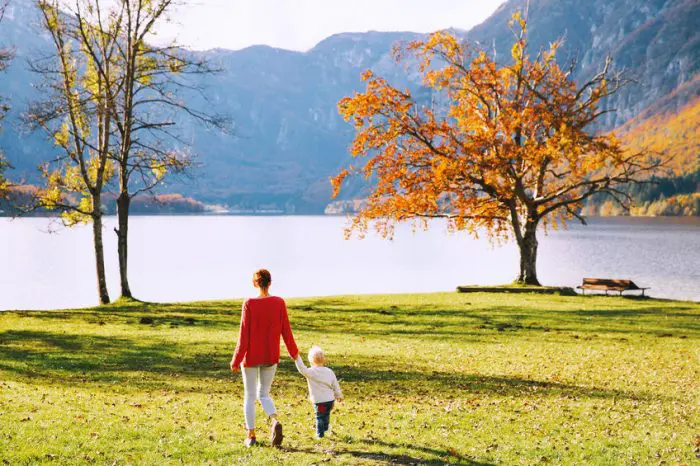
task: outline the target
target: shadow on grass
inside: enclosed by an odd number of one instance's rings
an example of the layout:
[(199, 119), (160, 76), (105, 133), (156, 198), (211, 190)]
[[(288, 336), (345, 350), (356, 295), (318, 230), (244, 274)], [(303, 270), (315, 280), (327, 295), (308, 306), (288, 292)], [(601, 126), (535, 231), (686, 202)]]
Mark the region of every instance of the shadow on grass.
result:
[[(161, 328), (185, 326), (205, 327), (211, 329), (231, 330), (238, 327), (238, 314), (229, 307), (223, 307), (209, 303), (197, 306), (142, 303), (128, 307), (112, 305), (107, 305), (99, 308), (80, 310), (32, 311), (13, 311), (4, 313), (7, 315), (14, 314), (23, 319), (30, 319), (45, 320), (53, 326), (54, 322), (71, 323), (86, 323), (98, 325), (128, 325), (136, 329)], [(148, 323), (142, 322), (143, 317), (147, 319)]]
[[(196, 378), (202, 381), (225, 378), (230, 374), (225, 371), (227, 351), (183, 353), (184, 345), (162, 342), (147, 344), (132, 339), (89, 335), (79, 335), (29, 330), (11, 330), (0, 333), (0, 369), (28, 378), (45, 380), (58, 384), (71, 384), (77, 379), (83, 382), (133, 382), (142, 387), (150, 385), (161, 386), (168, 383), (161, 376)], [(149, 378), (140, 377), (138, 382), (134, 382), (136, 373), (149, 373), (153, 376)]]
[[(369, 445), (379, 445), (383, 447), (405, 449), (417, 451), (442, 458), (453, 457), (458, 459), (460, 464), (464, 464), (476, 466), (488, 466), (494, 464), (478, 461), (472, 458), (465, 457), (457, 452), (456, 450), (439, 449), (422, 446), (417, 444), (395, 443), (374, 439), (368, 439), (365, 438), (358, 440), (362, 443)], [(436, 461), (433, 464), (445, 464), (445, 461)], [(410, 463), (400, 463), (403, 464), (411, 464)], [(387, 461), (392, 462), (391, 460), (387, 459)], [(427, 465), (432, 463), (428, 462)]]
[[(410, 445), (363, 439), (353, 439), (354, 442), (384, 447), (384, 452), (364, 451), (360, 449), (351, 449), (344, 447), (326, 449), (322, 452), (336, 457), (347, 455), (352, 456), (358, 459), (376, 461), (394, 465), (437, 465), (456, 464), (472, 466), (490, 466), (494, 464), (474, 460), (463, 456), (456, 452), (426, 447), (414, 444)], [(310, 448), (304, 448), (284, 447), (283, 451), (291, 453), (298, 453), (317, 454), (321, 451)], [(419, 454), (413, 455), (402, 453), (389, 453), (389, 449), (396, 449), (411, 450)], [(427, 459), (419, 453), (439, 457), (432, 459)], [(447, 458), (456, 458), (457, 462), (447, 460)]]
[[(440, 339), (451, 339), (460, 336), (476, 340), (488, 335), (493, 335), (492, 331), (515, 333), (522, 332), (537, 333), (554, 331), (584, 333), (639, 334), (653, 336), (667, 335), (669, 331), (682, 332), (700, 339), (700, 321), (697, 317), (697, 308), (681, 302), (671, 306), (665, 303), (663, 307), (623, 307), (613, 306), (609, 309), (587, 309), (583, 300), (579, 309), (566, 309), (536, 308), (509, 306), (471, 307), (466, 309), (436, 308), (420, 306), (387, 306), (375, 308), (353, 308), (344, 310), (340, 301), (321, 300), (317, 303), (292, 307), (293, 327), (301, 330), (343, 334), (354, 328), (353, 333), (369, 336), (394, 335), (423, 336)], [(337, 325), (327, 326), (328, 321), (337, 322), (342, 315), (342, 321)], [(654, 304), (654, 300), (643, 298), (645, 302)]]
[(359, 364), (360, 368), (349, 365), (334, 365), (334, 369), (339, 376), (341, 383), (348, 382), (372, 385), (372, 393), (390, 398), (394, 396), (430, 397), (438, 393), (445, 395), (465, 394), (479, 394), (490, 395), (495, 394), (512, 397), (530, 397), (534, 395), (554, 397), (587, 398), (600, 398), (640, 400), (659, 396), (644, 393), (594, 387), (572, 385), (558, 382), (512, 377), (505, 377), (447, 372), (424, 372), (416, 371), (384, 370), (376, 368), (377, 360), (373, 359), (374, 368), (368, 361)]
[[(207, 393), (219, 388), (214, 383), (231, 377), (227, 369), (230, 348), (201, 347), (195, 344), (157, 342), (145, 344), (134, 339), (23, 330), (11, 330), (0, 333), (0, 369), (25, 378), (42, 380), (54, 384), (71, 384), (78, 380), (84, 383), (111, 383), (132, 384), (140, 388), (174, 386), (177, 379), (184, 379), (191, 383), (188, 390)], [(354, 356), (352, 365), (335, 365), (334, 369), (344, 383), (351, 383), (378, 396), (401, 396), (412, 397), (433, 396), (438, 393), (453, 395), (480, 394), (496, 394), (516, 397), (543, 396), (644, 399), (646, 394), (571, 385), (548, 381), (448, 372), (430, 372), (411, 370), (402, 370), (390, 356), (370, 359)], [(280, 365), (278, 373), (283, 380), (301, 379), (288, 360)]]
[[(374, 308), (363, 305), (363, 300), (324, 298), (292, 302), (289, 306), (293, 329), (299, 331), (362, 335), (367, 336), (400, 335), (442, 339), (467, 338), (471, 341), (493, 336), (495, 332), (508, 332), (509, 337), (517, 335), (539, 335), (543, 332), (555, 331), (584, 333), (639, 334), (658, 336), (681, 332), (691, 338), (700, 338), (700, 322), (697, 318), (697, 306), (687, 302), (668, 302), (647, 298), (598, 298), (580, 297), (568, 298), (559, 309), (548, 303), (542, 308), (528, 301), (529, 297), (523, 296), (523, 306), (513, 305), (512, 297), (508, 297), (508, 305), (499, 305), (497, 300), (487, 303), (474, 300), (448, 306), (403, 303), (399, 305), (383, 304)], [(95, 309), (16, 313), (22, 317), (69, 321), (78, 321), (96, 324), (122, 324), (139, 327), (140, 317), (150, 317), (154, 329), (192, 325), (213, 330), (236, 330), (240, 314), (240, 301), (224, 301), (162, 304), (127, 301), (100, 307)]]

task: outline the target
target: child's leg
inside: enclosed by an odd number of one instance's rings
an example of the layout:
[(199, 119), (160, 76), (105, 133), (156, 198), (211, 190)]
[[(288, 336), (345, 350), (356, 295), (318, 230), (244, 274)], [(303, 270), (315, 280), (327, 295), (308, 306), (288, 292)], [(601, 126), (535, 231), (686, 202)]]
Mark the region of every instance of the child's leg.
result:
[(328, 408), (325, 425), (325, 429), (324, 433), (329, 429), (330, 423), (330, 419), (331, 411), (333, 410), (334, 406), (334, 401), (330, 401), (329, 403), (328, 401)]
[(326, 409), (323, 403), (314, 404), (315, 412), (315, 417), (316, 437), (320, 438), (323, 437), (326, 429), (325, 425), (325, 421)]
[(334, 402), (332, 400), (331, 402), (319, 403), (315, 404), (316, 420), (316, 435), (320, 438), (324, 436), (329, 427), (330, 413), (333, 407)]

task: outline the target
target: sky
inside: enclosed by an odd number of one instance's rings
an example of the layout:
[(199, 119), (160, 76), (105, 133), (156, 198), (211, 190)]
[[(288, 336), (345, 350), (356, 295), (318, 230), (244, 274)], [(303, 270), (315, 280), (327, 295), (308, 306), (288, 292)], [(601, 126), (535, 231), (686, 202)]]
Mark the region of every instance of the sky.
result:
[(194, 0), (186, 7), (181, 7), (170, 15), (172, 22), (159, 30), (159, 38), (164, 42), (177, 39), (178, 43), (192, 49), (201, 50), (214, 48), (239, 49), (252, 45), (262, 44), (293, 50), (306, 51), (328, 36), (343, 32), (364, 32), (369, 30), (429, 32), (450, 27), (468, 29), (483, 22), (504, 0)]

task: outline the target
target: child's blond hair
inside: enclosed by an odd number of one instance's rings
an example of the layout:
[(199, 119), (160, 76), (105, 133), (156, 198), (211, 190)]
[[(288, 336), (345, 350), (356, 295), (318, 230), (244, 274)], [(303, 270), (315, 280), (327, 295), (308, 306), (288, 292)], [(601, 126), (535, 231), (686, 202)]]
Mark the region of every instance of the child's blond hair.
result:
[(309, 362), (314, 365), (324, 365), (326, 362), (326, 358), (323, 350), (315, 345), (310, 348), (308, 355)]

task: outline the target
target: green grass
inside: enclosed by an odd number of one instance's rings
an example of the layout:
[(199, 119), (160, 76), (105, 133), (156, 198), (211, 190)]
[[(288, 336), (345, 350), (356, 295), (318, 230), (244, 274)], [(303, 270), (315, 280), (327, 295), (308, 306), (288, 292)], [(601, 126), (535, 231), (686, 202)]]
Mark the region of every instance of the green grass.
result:
[[(272, 464), (388, 464), (660, 464), (696, 463), (699, 438), (700, 304), (631, 298), (446, 293), (440, 294), (332, 297), (288, 300), (293, 330), (303, 352), (313, 343), (325, 348), (347, 398), (332, 415), (332, 436), (320, 442), (313, 440), (313, 418), (305, 383), (286, 356), (280, 365), (272, 392), (287, 434), (283, 450), (269, 448), (262, 411), (258, 409), (263, 448), (244, 449), (241, 376), (229, 373), (228, 366), (237, 335), (240, 301), (187, 303), (167, 305), (125, 302), (96, 309), (0, 313), (0, 463), (19, 464)], [(140, 324), (141, 317), (153, 317), (153, 324)]]

